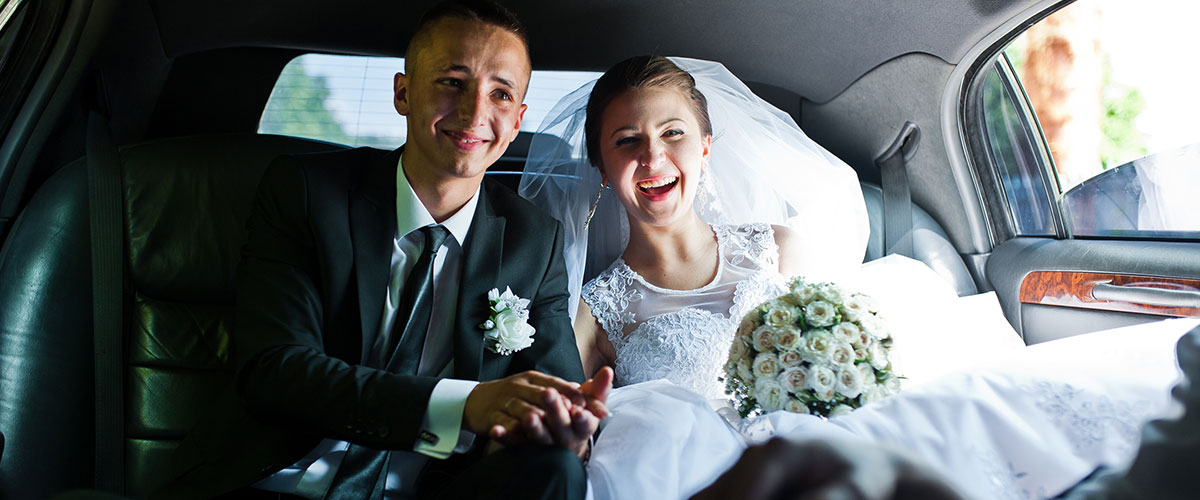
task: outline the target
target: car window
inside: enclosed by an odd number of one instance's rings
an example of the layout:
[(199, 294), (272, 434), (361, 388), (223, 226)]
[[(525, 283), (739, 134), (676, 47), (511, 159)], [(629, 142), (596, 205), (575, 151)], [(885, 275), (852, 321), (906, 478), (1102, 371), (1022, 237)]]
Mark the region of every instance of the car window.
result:
[[(1200, 4), (1157, 0), (1133, 3), (1116, 0), (1094, 0), (1072, 4), (1046, 17), (1013, 40), (983, 75), (981, 113), (988, 135), (984, 142), (1005, 192), (1014, 232), (1021, 235), (1045, 235), (1052, 227), (1054, 211), (1060, 211), (1063, 236), (1092, 237), (1200, 239), (1200, 165), (1200, 96), (1195, 89), (1198, 73), (1189, 62), (1200, 37), (1190, 21), (1200, 15)], [(1036, 192), (1043, 189), (1053, 203), (1047, 206)], [(1044, 144), (1045, 160), (1039, 162), (1037, 141)], [(1021, 105), (1028, 105), (1028, 119), (1021, 112)]]
[(1036, 122), (1028, 109), (1022, 107), (1022, 97), (1011, 76), (1011, 66), (1003, 58), (995, 62), (985, 77), (983, 88), (979, 95), (983, 111), (983, 131), (991, 158), (1004, 192), (1006, 211), (1017, 234), (1051, 236), (1055, 234), (1052, 215), (1053, 209), (1052, 199), (1048, 194), (1055, 191), (1046, 175), (1046, 160), (1037, 147)]
[[(357, 146), (370, 146), (389, 149), (402, 145), (406, 136), (406, 120), (394, 110), (392, 91), (394, 74), (403, 71), (404, 58), (306, 54), (295, 58), (286, 65), (275, 85), (259, 123), (259, 132), (304, 137)], [(534, 70), (524, 103), (528, 106), (521, 129), (535, 132), (547, 114), (560, 98), (599, 76), (599, 72)]]

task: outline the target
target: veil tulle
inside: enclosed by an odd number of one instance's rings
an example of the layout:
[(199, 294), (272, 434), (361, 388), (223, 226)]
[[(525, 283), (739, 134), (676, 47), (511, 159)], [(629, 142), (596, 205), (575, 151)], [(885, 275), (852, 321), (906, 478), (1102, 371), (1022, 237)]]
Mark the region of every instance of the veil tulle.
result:
[[(831, 280), (860, 266), (869, 237), (869, 221), (856, 171), (807, 137), (790, 116), (760, 98), (720, 63), (672, 56), (671, 61), (692, 75), (708, 103), (713, 135), (706, 180), (694, 203), (700, 218), (712, 224), (735, 224), (759, 222), (790, 226), (801, 239), (801, 274), (812, 279)], [(626, 211), (609, 190), (602, 198), (589, 225), (583, 224), (601, 186), (601, 174), (587, 160), (584, 133), (586, 105), (595, 80), (568, 94), (555, 105), (533, 138), (518, 193), (556, 217), (564, 225), (572, 320), (575, 316), (582, 284), (598, 275), (624, 252), (629, 232)]]

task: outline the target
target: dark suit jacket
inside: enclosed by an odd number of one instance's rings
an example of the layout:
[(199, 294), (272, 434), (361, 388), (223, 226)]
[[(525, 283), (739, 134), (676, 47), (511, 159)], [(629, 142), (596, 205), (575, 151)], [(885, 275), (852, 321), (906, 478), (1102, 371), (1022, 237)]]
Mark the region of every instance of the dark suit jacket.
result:
[[(242, 487), (297, 461), (323, 438), (335, 438), (382, 449), (413, 449), (436, 378), (400, 375), (358, 365), (377, 336), (384, 304), (396, 227), (396, 166), (400, 153), (363, 148), (337, 152), (281, 157), (267, 171), (260, 185), (238, 274), (235, 355), (238, 369), (237, 390), (248, 412), (201, 425), (176, 453), (182, 476), (163, 492), (173, 497), (186, 490), (201, 497)], [(567, 311), (568, 297), (561, 224), (503, 186), (485, 178), (467, 241), (463, 243), (462, 269), (453, 334), (454, 379), (489, 381), (527, 370), (535, 370), (582, 382), (583, 374)], [(480, 325), (488, 316), (488, 290), (509, 286), (517, 296), (530, 299), (530, 324), (537, 329), (532, 347), (503, 357), (485, 349)]]

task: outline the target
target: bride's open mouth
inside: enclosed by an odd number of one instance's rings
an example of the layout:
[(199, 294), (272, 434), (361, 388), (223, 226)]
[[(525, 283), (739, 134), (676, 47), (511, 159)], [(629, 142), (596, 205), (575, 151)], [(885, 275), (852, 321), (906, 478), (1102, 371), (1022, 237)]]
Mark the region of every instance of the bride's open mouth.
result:
[(645, 195), (652, 198), (658, 198), (668, 193), (675, 188), (679, 180), (678, 176), (665, 176), (644, 180), (637, 183), (638, 190)]

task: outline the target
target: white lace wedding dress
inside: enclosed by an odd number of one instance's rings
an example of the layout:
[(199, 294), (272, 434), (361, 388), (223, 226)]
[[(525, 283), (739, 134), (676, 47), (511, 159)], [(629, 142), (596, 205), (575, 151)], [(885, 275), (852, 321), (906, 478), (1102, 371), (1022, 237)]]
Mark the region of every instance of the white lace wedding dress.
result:
[(1118, 464), (1129, 457), (1138, 444), (1141, 424), (1168, 411), (1170, 386), (1174, 381), (1173, 343), (1197, 321), (1177, 320), (1086, 335), (1026, 348), (1001, 316), (993, 293), (959, 299), (931, 270), (912, 260), (890, 257), (868, 264), (859, 276), (847, 278), (846, 285), (872, 295), (880, 302), (895, 339), (891, 355), (896, 372), (906, 377), (901, 393), (831, 420), (782, 412), (742, 420), (724, 403), (723, 383), (719, 380), (736, 323), (749, 309), (782, 292), (785, 280), (778, 272), (776, 245), (769, 225), (714, 226), (720, 256), (714, 281), (696, 290), (678, 291), (653, 286), (619, 259), (583, 288), (583, 296), (616, 349), (616, 386), (608, 402), (612, 414), (594, 448), (589, 468), (592, 495), (599, 499), (685, 498), (707, 485), (734, 462), (746, 446), (773, 436), (858, 438), (905, 448), (943, 472), (966, 496), (979, 499), (1044, 498), (1061, 492), (1102, 463)]

